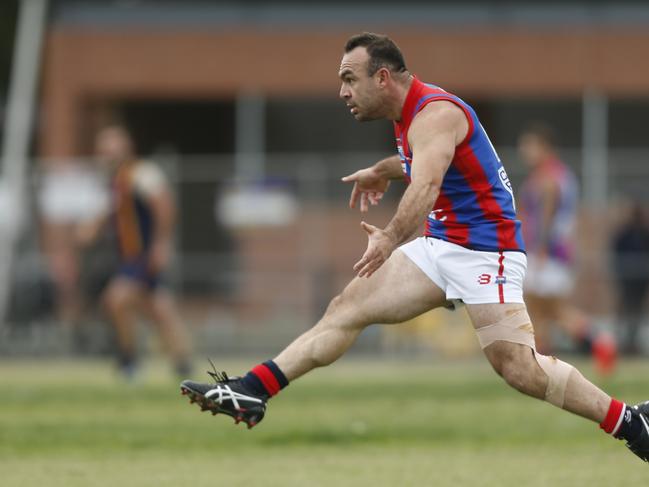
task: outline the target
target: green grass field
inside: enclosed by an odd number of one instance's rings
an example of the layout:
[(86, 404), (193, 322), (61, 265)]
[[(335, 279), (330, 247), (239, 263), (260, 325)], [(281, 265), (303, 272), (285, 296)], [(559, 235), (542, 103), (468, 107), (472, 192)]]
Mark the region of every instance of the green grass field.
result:
[[(0, 362), (0, 486), (103, 486), (397, 486), (601, 486), (648, 485), (649, 468), (628, 452), (622, 443), (606, 437), (595, 425), (509, 390), (483, 363), (413, 364), (346, 360), (301, 379), (271, 402), (266, 419), (253, 430), (234, 426), (230, 418), (201, 413), (180, 394), (175, 380), (164, 375), (164, 367), (155, 367), (139, 387), (119, 384), (108, 365), (96, 362)], [(649, 397), (649, 380), (645, 363), (623, 364), (616, 376), (599, 384), (625, 400), (638, 401)], [(244, 364), (228, 364), (228, 371), (240, 373)]]

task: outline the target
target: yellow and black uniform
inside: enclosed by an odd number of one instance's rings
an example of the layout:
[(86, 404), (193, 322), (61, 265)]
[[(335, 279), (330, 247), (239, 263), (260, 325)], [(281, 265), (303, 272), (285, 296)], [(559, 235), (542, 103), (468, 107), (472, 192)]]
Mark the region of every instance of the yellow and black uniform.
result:
[(160, 276), (149, 269), (149, 257), (156, 224), (150, 201), (151, 196), (164, 189), (166, 183), (164, 175), (158, 166), (151, 162), (139, 160), (134, 163), (121, 165), (114, 176), (113, 183), (114, 209), (114, 218), (120, 257), (120, 264), (116, 275), (138, 281), (153, 289), (159, 284)]

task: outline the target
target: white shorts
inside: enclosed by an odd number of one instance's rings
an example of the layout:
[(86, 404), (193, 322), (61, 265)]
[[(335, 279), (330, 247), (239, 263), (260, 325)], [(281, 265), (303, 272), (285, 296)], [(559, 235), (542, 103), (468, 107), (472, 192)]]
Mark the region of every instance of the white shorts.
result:
[(459, 300), (468, 304), (511, 303), (523, 303), (523, 284), (527, 262), (526, 254), (516, 251), (494, 252), (473, 250), (442, 240), (430, 237), (420, 237), (399, 247), (433, 282), (445, 292), (448, 300)]
[(574, 275), (572, 267), (567, 263), (551, 258), (547, 258), (541, 261), (533, 255), (528, 255), (528, 270), (524, 285), (525, 291), (538, 296), (545, 297), (562, 297), (571, 295), (574, 285)]

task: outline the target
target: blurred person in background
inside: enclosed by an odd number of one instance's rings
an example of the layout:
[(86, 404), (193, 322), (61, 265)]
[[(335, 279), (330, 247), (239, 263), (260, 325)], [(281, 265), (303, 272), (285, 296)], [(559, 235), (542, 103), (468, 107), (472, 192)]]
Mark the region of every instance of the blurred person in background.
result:
[(109, 196), (101, 178), (92, 168), (72, 163), (58, 163), (45, 168), (42, 172), (37, 196), (40, 224), (41, 244), (47, 260), (49, 275), (54, 287), (57, 317), (63, 325), (72, 329), (75, 339), (80, 338), (83, 312), (84, 297), (80, 287), (81, 264), (78, 243), (75, 238), (75, 228), (97, 219), (107, 211)]
[(605, 373), (612, 371), (614, 352), (610, 350), (610, 337), (596, 334), (589, 317), (571, 302), (575, 278), (575, 230), (578, 206), (578, 184), (575, 175), (560, 159), (556, 149), (554, 131), (543, 123), (535, 122), (527, 127), (519, 136), (518, 147), (521, 156), (530, 171), (518, 195), (518, 211), (523, 227), (523, 234), (526, 245), (528, 265), (524, 288), (526, 301), (530, 314), (534, 318), (537, 348), (551, 354), (553, 348), (551, 332), (554, 326), (559, 327), (572, 339), (580, 351), (592, 354), (600, 371)]
[(108, 126), (96, 134), (95, 149), (100, 160), (112, 174), (112, 211), (91, 223), (78, 228), (77, 238), (85, 246), (94, 241), (110, 216), (114, 222), (119, 250), (120, 263), (102, 296), (102, 301), (115, 328), (118, 348), (118, 367), (126, 378), (132, 378), (137, 370), (136, 329), (138, 310), (147, 312), (158, 330), (161, 339), (174, 364), (177, 375), (185, 375), (190, 369), (190, 351), (189, 338), (170, 292), (164, 285), (163, 276), (170, 263), (173, 247), (173, 233), (176, 210), (174, 200), (164, 173), (155, 163), (141, 159), (136, 154), (132, 137), (123, 126)]
[(639, 354), (642, 350), (638, 342), (639, 336), (639, 331), (643, 318), (644, 305), (649, 284), (649, 225), (645, 211), (639, 202), (634, 202), (626, 218), (615, 233), (612, 240), (613, 262), (613, 273), (618, 289), (618, 316), (621, 324), (624, 328), (624, 341), (623, 352), (633, 355)]

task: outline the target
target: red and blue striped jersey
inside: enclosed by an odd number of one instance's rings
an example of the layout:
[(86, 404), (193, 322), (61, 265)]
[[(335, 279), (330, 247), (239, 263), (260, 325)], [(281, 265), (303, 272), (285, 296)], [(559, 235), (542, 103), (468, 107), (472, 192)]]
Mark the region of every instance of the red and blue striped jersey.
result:
[(424, 83), (415, 78), (406, 97), (400, 121), (394, 123), (397, 146), (406, 181), (410, 182), (412, 162), (412, 153), (407, 140), (408, 130), (413, 119), (428, 103), (442, 100), (452, 102), (463, 110), (468, 120), (469, 128), (466, 138), (457, 146), (451, 163), (443, 179), (439, 195), (427, 219), (425, 235), (437, 238), (475, 250), (486, 251), (524, 251), (521, 224), (516, 218), (513, 190), (506, 172), (494, 148), (473, 109), (458, 97), (436, 86)]
[[(578, 205), (578, 184), (574, 173), (563, 162), (556, 158), (548, 158), (533, 169), (526, 181), (524, 181), (519, 192), (520, 214), (523, 224), (522, 231), (529, 253), (536, 253), (545, 249), (550, 257), (565, 263), (571, 263), (574, 257), (574, 234)], [(545, 192), (541, 189), (549, 185), (555, 186), (558, 191), (555, 211), (545, 235), (541, 235), (545, 210)]]

